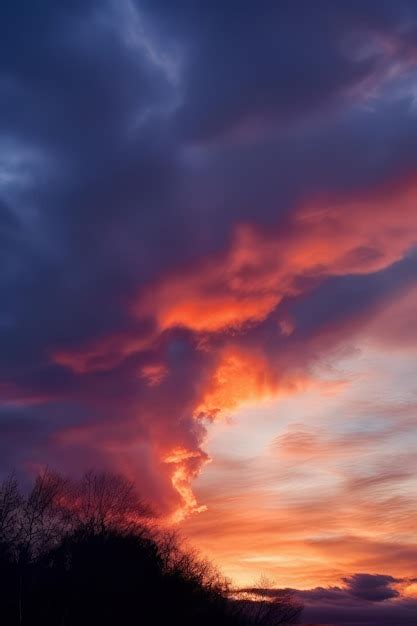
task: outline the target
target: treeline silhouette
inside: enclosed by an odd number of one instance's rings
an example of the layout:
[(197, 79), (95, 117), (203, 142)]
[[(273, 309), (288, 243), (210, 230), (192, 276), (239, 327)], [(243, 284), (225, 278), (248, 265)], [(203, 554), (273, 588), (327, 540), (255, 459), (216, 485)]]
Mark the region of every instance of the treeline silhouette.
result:
[(231, 599), (230, 585), (211, 564), (181, 546), (175, 533), (162, 530), (149, 507), (137, 494), (132, 484), (120, 476), (87, 472), (79, 482), (70, 480), (45, 470), (37, 478), (29, 494), (23, 495), (14, 477), (9, 477), (0, 484), (0, 624), (15, 626), (114, 626), (178, 624), (182, 626), (273, 626), (286, 623), (296, 623), (301, 609), (289, 598), (269, 604)]

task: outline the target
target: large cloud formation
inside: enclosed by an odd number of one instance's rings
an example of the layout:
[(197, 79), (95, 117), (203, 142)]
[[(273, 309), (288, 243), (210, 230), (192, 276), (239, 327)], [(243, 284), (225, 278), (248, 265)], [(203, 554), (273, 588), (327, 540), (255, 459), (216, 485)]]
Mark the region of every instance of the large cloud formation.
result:
[[(70, 473), (92, 464), (126, 472), (162, 511), (180, 516), (202, 509), (190, 486), (209, 457), (203, 448), (208, 424), (245, 403), (302, 389), (314, 381), (313, 365), (363, 327), (388, 342), (384, 312), (417, 282), (414, 248), (417, 242), (417, 122), (415, 102), (417, 79), (417, 9), (412, 1), (281, 2), (175, 2), (122, 1), (44, 2), (41, 7), (23, 1), (2, 3), (0, 75), (0, 300), (0, 459), (3, 473), (15, 468), (25, 476), (45, 462)], [(401, 340), (409, 344), (415, 336), (415, 324), (401, 329)]]

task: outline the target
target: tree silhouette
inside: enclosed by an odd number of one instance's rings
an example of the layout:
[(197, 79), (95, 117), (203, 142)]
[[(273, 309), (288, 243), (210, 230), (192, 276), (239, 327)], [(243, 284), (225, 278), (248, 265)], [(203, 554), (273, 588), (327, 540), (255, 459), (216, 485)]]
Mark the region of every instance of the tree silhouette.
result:
[(230, 600), (230, 585), (212, 565), (192, 551), (184, 549), (177, 534), (163, 530), (154, 523), (151, 510), (137, 494), (132, 484), (122, 477), (88, 472), (78, 481), (67, 480), (47, 470), (38, 476), (32, 489), (25, 498), (20, 494), (16, 480), (12, 476), (0, 484), (0, 622), (13, 626), (115, 626), (127, 624), (148, 625), (177, 623), (183, 626), (275, 626), (283, 616), (287, 619), (295, 616), (290, 612), (290, 598), (283, 614), (283, 604), (273, 603), (256, 614), (256, 620), (244, 603)]
[(0, 484), (0, 544), (10, 544), (15, 542), (18, 516), (18, 513), (22, 504), (22, 498), (19, 492), (17, 481), (13, 476), (10, 476)]
[(66, 507), (72, 523), (77, 528), (83, 528), (87, 531), (94, 534), (102, 532), (109, 529), (126, 530), (138, 529), (152, 514), (150, 507), (138, 495), (133, 484), (121, 476), (104, 473), (95, 473), (89, 470), (78, 483), (71, 483), (67, 503), (63, 503)]
[(252, 588), (238, 590), (236, 594), (238, 601), (243, 613), (247, 616), (251, 626), (279, 626), (299, 623), (299, 619), (302, 612), (302, 605), (294, 600), (293, 595), (290, 590), (284, 589), (274, 589), (274, 582), (262, 575)]

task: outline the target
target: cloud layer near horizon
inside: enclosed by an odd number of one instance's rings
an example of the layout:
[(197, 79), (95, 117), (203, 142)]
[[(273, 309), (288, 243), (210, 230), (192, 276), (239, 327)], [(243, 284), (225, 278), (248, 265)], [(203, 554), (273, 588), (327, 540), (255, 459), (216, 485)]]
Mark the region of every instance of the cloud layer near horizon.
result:
[(242, 589), (236, 592), (237, 597), (264, 601), (290, 593), (304, 606), (303, 617), (305, 623), (347, 624), (372, 624), (372, 626), (379, 626), (396, 624), (396, 626), (411, 626), (414, 622), (417, 609), (417, 597), (403, 596), (403, 590), (408, 588), (414, 584), (416, 579), (402, 579), (387, 575), (358, 573), (351, 576), (342, 578), (339, 585), (328, 587), (318, 587), (302, 591), (294, 589), (280, 589), (268, 587), (263, 587), (259, 584), (255, 587)]
[[(231, 567), (234, 542), (212, 541), (222, 513), (224, 538), (240, 529), (240, 540), (264, 533), (264, 542), (283, 542), (284, 527), (296, 524), (298, 536), (288, 538), (314, 562), (306, 578), (327, 582), (355, 568), (365, 552), (364, 566), (374, 568), (398, 547), (398, 577), (411, 574), (407, 565), (416, 555), (408, 500), (415, 483), (415, 469), (406, 448), (415, 438), (415, 385), (411, 371), (416, 349), (417, 244), (417, 10), (413, 1), (281, 2), (190, 2), (92, 1), (44, 2), (42, 10), (23, 2), (4, 2), (1, 27), (0, 98), (0, 470), (28, 477), (43, 463), (73, 474), (93, 465), (128, 474), (161, 512), (180, 518), (209, 506), (209, 511), (187, 522), (190, 534), (242, 581), (258, 566)], [(352, 557), (324, 577), (332, 542), (339, 541)], [(302, 489), (296, 502), (284, 497), (279, 508), (267, 514), (265, 505), (271, 492), (292, 488)], [(365, 397), (378, 377), (392, 394), (385, 407)], [(266, 426), (261, 417), (265, 400), (287, 408), (293, 418), (286, 421), (281, 408)], [(308, 414), (301, 402), (310, 393), (324, 406), (329, 419)], [(236, 441), (225, 455), (219, 433), (232, 416)], [(358, 508), (364, 500), (386, 525), (380, 528)], [(245, 516), (252, 490), (265, 500)], [(347, 391), (351, 396), (330, 416), (332, 400)], [(324, 501), (331, 495), (335, 510), (326, 519)], [(245, 451), (245, 440), (254, 443), (237, 461), (233, 445)], [(317, 502), (309, 501), (302, 485), (317, 492)], [(197, 486), (197, 498), (192, 484), (212, 457)], [(346, 532), (337, 527), (336, 516), (343, 516)], [(267, 486), (263, 494), (256, 477)]]

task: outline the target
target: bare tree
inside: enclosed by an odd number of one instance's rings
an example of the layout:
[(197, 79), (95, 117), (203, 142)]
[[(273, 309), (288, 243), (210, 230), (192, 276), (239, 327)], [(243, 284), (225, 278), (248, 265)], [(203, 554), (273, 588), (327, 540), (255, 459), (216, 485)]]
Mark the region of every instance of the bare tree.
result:
[(17, 599), (18, 623), (22, 625), (25, 608), (28, 582), (27, 573), (34, 562), (60, 543), (66, 535), (79, 531), (95, 534), (99, 534), (111, 530), (119, 532), (134, 530), (138, 536), (144, 525), (144, 520), (150, 517), (151, 511), (138, 496), (132, 483), (120, 476), (101, 473), (88, 472), (78, 481), (65, 480), (57, 474), (45, 469), (36, 479), (33, 487), (26, 498), (20, 496), (16, 481), (12, 477), (0, 484), (0, 543), (3, 537), (9, 551), (13, 547), (17, 576)]
[(60, 504), (65, 492), (66, 481), (56, 474), (45, 469), (36, 479), (32, 489), (26, 498), (15, 497), (19, 503), (13, 518), (16, 530), (14, 538), (18, 579), (18, 616), (19, 624), (23, 623), (25, 588), (25, 572), (28, 565), (47, 550), (58, 543), (62, 537), (64, 532), (63, 519), (63, 510)]
[(70, 489), (70, 495), (67, 505), (67, 511), (71, 514), (73, 527), (97, 534), (111, 529), (124, 530), (131, 530), (141, 525), (151, 517), (151, 509), (138, 495), (133, 484), (122, 476), (103, 473), (95, 473), (89, 470), (79, 482), (72, 483)]
[(160, 555), (168, 572), (180, 575), (183, 580), (194, 581), (200, 585), (204, 586), (207, 591), (224, 594), (229, 591), (230, 585), (228, 579), (222, 576), (216, 568), (209, 560), (202, 558), (195, 549), (187, 548), (184, 547), (184, 542), (176, 531), (173, 531), (161, 533), (157, 540)]
[(303, 608), (301, 604), (295, 600), (291, 591), (286, 589), (274, 589), (274, 583), (262, 575), (253, 587), (241, 590), (236, 593), (237, 598), (243, 614), (247, 617), (251, 626), (280, 626), (294, 624), (298, 624)]
[(18, 519), (18, 532), (20, 547), (21, 559), (28, 560), (41, 553), (60, 540), (65, 529), (65, 517), (62, 502), (65, 498), (68, 482), (56, 474), (45, 469), (36, 479), (33, 487), (28, 496), (21, 504)]
[(17, 537), (17, 525), (20, 508), (23, 500), (19, 492), (17, 480), (12, 474), (0, 484), (0, 543), (6, 544), (10, 547), (15, 545)]

